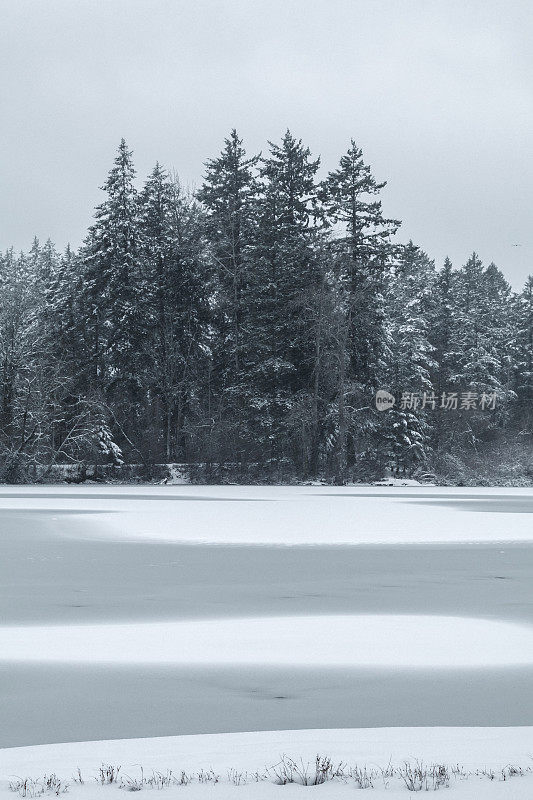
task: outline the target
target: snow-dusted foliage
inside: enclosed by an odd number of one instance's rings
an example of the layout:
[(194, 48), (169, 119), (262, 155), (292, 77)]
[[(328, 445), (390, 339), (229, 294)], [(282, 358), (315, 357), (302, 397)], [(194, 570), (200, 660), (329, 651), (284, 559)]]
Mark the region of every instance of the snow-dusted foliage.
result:
[[(198, 479), (285, 480), (324, 478), (334, 482), (421, 473), (439, 465), (452, 480), (461, 480), (467, 463), (509, 441), (525, 451), (532, 441), (533, 353), (533, 283), (530, 277), (523, 292), (515, 296), (496, 265), (484, 266), (475, 253), (458, 269), (447, 259), (441, 269), (413, 243), (401, 245), (396, 237), (400, 222), (385, 216), (380, 199), (386, 184), (377, 180), (354, 140), (336, 168), (319, 180), (319, 159), (289, 131), (261, 156), (247, 155), (242, 141), (233, 129), (219, 155), (206, 161), (204, 182), (195, 196), (184, 191), (175, 177), (157, 163), (143, 186), (138, 188), (132, 153), (122, 139), (83, 247), (58, 254), (51, 242), (34, 242), (27, 255), (8, 251), (0, 257), (0, 479), (17, 481), (57, 464), (188, 463)], [(395, 403), (383, 414), (377, 409), (374, 397), (379, 390), (392, 393)]]

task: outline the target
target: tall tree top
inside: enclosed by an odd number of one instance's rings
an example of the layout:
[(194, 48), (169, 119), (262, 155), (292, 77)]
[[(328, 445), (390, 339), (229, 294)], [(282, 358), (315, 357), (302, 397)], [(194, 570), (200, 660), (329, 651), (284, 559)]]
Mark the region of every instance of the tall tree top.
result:
[(257, 185), (254, 177), (253, 171), (259, 160), (259, 156), (248, 157), (242, 142), (234, 128), (225, 140), (223, 149), (217, 158), (207, 160), (205, 164), (206, 172), (203, 185), (197, 195), (199, 200), (213, 213), (235, 214), (257, 193)]
[(353, 260), (364, 261), (370, 257), (383, 254), (383, 248), (401, 225), (399, 220), (387, 219), (383, 216), (381, 200), (375, 198), (386, 185), (386, 182), (378, 182), (372, 174), (370, 166), (364, 163), (362, 151), (352, 138), (348, 152), (341, 157), (338, 169), (330, 172), (322, 184), (320, 196), (327, 210), (328, 216), (332, 224), (340, 223), (345, 226), (347, 234), (346, 242), (349, 246)]
[(317, 188), (315, 184), (315, 176), (320, 164), (320, 158), (312, 160), (310, 148), (304, 146), (301, 139), (297, 139), (287, 130), (280, 144), (269, 142), (270, 155), (262, 160), (260, 175), (266, 182), (265, 194), (266, 200), (279, 224), (291, 227), (309, 224), (310, 217), (317, 214)]

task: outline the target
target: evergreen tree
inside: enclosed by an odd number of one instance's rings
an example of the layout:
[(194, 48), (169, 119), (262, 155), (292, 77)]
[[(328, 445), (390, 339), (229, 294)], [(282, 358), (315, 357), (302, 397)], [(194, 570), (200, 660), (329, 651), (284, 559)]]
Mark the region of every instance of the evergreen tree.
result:
[(170, 461), (187, 456), (185, 437), (187, 426), (192, 423), (192, 408), (198, 389), (199, 375), (206, 363), (206, 328), (208, 309), (207, 297), (209, 281), (203, 258), (204, 246), (202, 231), (203, 217), (197, 205), (185, 196), (180, 185), (157, 163), (143, 189), (140, 206), (140, 236), (142, 243), (143, 282), (147, 288), (144, 302), (149, 330), (145, 352), (147, 394), (144, 420), (141, 427), (146, 433), (146, 443), (142, 451), (153, 449), (154, 438), (163, 441), (158, 456)]
[(512, 319), (515, 324), (516, 335), (514, 342), (514, 386), (522, 411), (531, 424), (532, 415), (531, 408), (531, 402), (533, 398), (533, 276), (529, 275), (522, 292), (515, 298)]
[[(369, 407), (369, 399), (381, 382), (385, 363), (384, 340), (383, 278), (394, 257), (394, 249), (391, 240), (400, 223), (383, 217), (381, 202), (377, 197), (386, 184), (377, 182), (373, 176), (370, 167), (364, 163), (362, 151), (352, 139), (348, 152), (341, 158), (338, 169), (330, 172), (321, 187), (320, 197), (324, 204), (330, 225), (340, 226), (341, 232), (334, 240), (335, 267), (337, 284), (343, 287), (342, 293), (346, 328), (345, 344), (349, 359), (348, 366), (339, 370), (338, 403), (339, 416), (337, 445), (338, 481), (344, 482), (346, 468), (349, 462), (353, 465), (357, 453), (363, 469), (367, 451), (367, 433), (372, 437), (378, 421), (375, 414)], [(368, 409), (367, 413), (354, 415), (350, 425), (346, 418), (346, 407)]]
[(244, 303), (246, 289), (250, 279), (250, 254), (255, 236), (255, 206), (259, 188), (255, 170), (259, 156), (247, 158), (242, 141), (233, 128), (219, 157), (206, 162), (206, 174), (198, 198), (208, 212), (207, 229), (216, 278), (216, 310), (214, 321), (216, 325), (220, 350), (216, 359), (224, 376), (230, 369), (233, 376), (241, 370), (244, 346), (242, 328), (246, 309)]
[[(494, 263), (485, 268), (475, 252), (458, 271), (447, 258), (441, 271), (416, 245), (392, 243), (399, 223), (384, 217), (379, 196), (386, 183), (377, 182), (355, 142), (321, 184), (316, 184), (319, 161), (289, 132), (262, 157), (248, 157), (234, 129), (217, 157), (206, 162), (205, 180), (195, 199), (187, 195), (167, 170), (157, 164), (138, 195), (131, 152), (122, 140), (83, 248), (58, 255), (51, 241), (34, 240), (27, 254), (0, 254), (0, 480), (26, 480), (38, 473), (45, 478), (55, 463), (81, 464), (80, 481), (87, 464), (121, 467), (124, 463), (180, 460), (193, 465), (203, 480), (325, 477), (334, 482), (383, 476), (387, 465), (400, 474), (413, 474), (423, 463), (454, 480), (475, 480), (483, 456), (508, 442), (518, 463), (530, 444), (533, 421), (533, 277), (516, 296)], [(394, 409), (378, 414), (372, 398), (377, 388), (388, 388), (397, 397)]]
[[(468, 392), (476, 402), (472, 407), (462, 408), (452, 418), (449, 414), (448, 427), (453, 438), (459, 438), (465, 445), (475, 447), (479, 440), (491, 436), (494, 428), (506, 419), (507, 405), (511, 396), (509, 383), (510, 375), (506, 352), (510, 346), (510, 332), (507, 316), (509, 288), (494, 265), (485, 270), (477, 254), (473, 253), (456, 276), (454, 310), (455, 322), (450, 342), (449, 360), (451, 365), (450, 390), (455, 391), (462, 402)], [(494, 413), (488, 413), (486, 397), (496, 397)]]
[(455, 297), (455, 277), (451, 260), (446, 258), (442, 269), (437, 273), (435, 284), (435, 313), (430, 337), (435, 350), (436, 369), (433, 380), (436, 392), (440, 395), (448, 386), (452, 369), (450, 349), (455, 321), (454, 315)]
[(91, 356), (89, 364), (94, 380), (108, 401), (115, 401), (121, 422), (128, 428), (132, 425), (138, 413), (143, 366), (142, 347), (146, 332), (146, 287), (141, 268), (139, 235), (139, 211), (132, 154), (122, 138), (114, 164), (103, 187), (107, 198), (96, 209), (95, 222), (90, 229), (84, 249), (83, 300), (86, 316), (86, 328), (90, 341)]
[(350, 293), (350, 352), (353, 376), (364, 386), (375, 386), (382, 354), (382, 327), (383, 317), (379, 298), (385, 268), (389, 264), (394, 253), (390, 240), (400, 226), (400, 221), (387, 219), (383, 216), (381, 200), (375, 199), (387, 182), (377, 183), (371, 172), (370, 167), (364, 163), (362, 151), (352, 139), (348, 152), (340, 159), (339, 168), (329, 173), (322, 185), (321, 193), (331, 223), (343, 226), (346, 232), (336, 239), (338, 248), (345, 256), (344, 263), (345, 277)]
[(403, 252), (396, 269), (387, 282), (387, 365), (386, 382), (396, 399), (395, 407), (383, 416), (383, 436), (388, 443), (390, 463), (395, 474), (410, 472), (426, 459), (430, 444), (430, 434), (437, 402), (432, 381), (432, 374), (435, 367), (434, 348), (430, 340), (433, 315), (435, 279), (434, 264), (420, 248), (409, 242)]
[(210, 343), (212, 372), (209, 379), (210, 407), (216, 409), (217, 428), (210, 433), (216, 439), (221, 456), (234, 463), (243, 463), (255, 446), (250, 434), (249, 413), (253, 392), (252, 380), (249, 371), (249, 355), (256, 345), (249, 333), (249, 313), (250, 287), (254, 281), (253, 249), (256, 240), (258, 184), (256, 172), (259, 156), (247, 157), (242, 141), (234, 128), (224, 143), (224, 147), (218, 158), (207, 160), (204, 183), (197, 195), (206, 211), (206, 232), (208, 243), (208, 256), (212, 281), (212, 306)]
[[(261, 160), (260, 175), (263, 182), (263, 192), (258, 204), (258, 234), (253, 254), (255, 269), (247, 294), (249, 317), (247, 336), (252, 344), (248, 358), (255, 389), (252, 405), (255, 421), (255, 439), (265, 452), (266, 447), (271, 467), (281, 466), (295, 458), (300, 469), (306, 470), (308, 453), (303, 454), (295, 439), (293, 411), (312, 390), (312, 374), (314, 362), (314, 331), (310, 330), (306, 298), (310, 290), (321, 285), (321, 271), (316, 258), (315, 246), (320, 233), (315, 181), (320, 159), (313, 160), (309, 149), (287, 131), (280, 145), (271, 143), (269, 156)], [(283, 440), (288, 436), (287, 446)]]
[(495, 364), (486, 348), (488, 331), (483, 327), (484, 295), (484, 270), (482, 262), (474, 252), (457, 275), (455, 306), (456, 321), (451, 342), (451, 350), (454, 361), (454, 371), (450, 377), (454, 388), (458, 391), (488, 389), (492, 387), (495, 381)]

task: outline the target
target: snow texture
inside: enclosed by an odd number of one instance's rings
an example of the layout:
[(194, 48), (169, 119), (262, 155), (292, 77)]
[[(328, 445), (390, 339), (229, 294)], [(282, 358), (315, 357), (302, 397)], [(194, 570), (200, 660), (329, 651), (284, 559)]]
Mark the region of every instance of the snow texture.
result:
[[(533, 541), (533, 527), (529, 514), (533, 512), (533, 495), (529, 489), (436, 489), (432, 487), (416, 488), (369, 488), (208, 486), (210, 487), (85, 487), (69, 493), (56, 487), (28, 490), (21, 487), (0, 492), (0, 510), (43, 512), (58, 527), (64, 527), (66, 534), (81, 537), (219, 544), (326, 545), (445, 543)], [(68, 525), (62, 524), (57, 512), (69, 514)], [(84, 512), (99, 515), (88, 520)]]
[(382, 667), (429, 667), (452, 668), (533, 665), (533, 626), (453, 616), (391, 615), (335, 615), (222, 619), (130, 624), (57, 626), (0, 626), (0, 661), (106, 663), (206, 665), (258, 665)]
[[(355, 782), (332, 782), (314, 789), (300, 786), (279, 787), (267, 781), (256, 784), (251, 780), (245, 787), (232, 785), (227, 778), (231, 769), (246, 776), (276, 764), (285, 755), (312, 765), (317, 754), (328, 754), (335, 763), (371, 768), (385, 767), (390, 764), (401, 767), (407, 761), (413, 765), (417, 759), (427, 765), (435, 764), (460, 765), (467, 771), (494, 771), (495, 779), (474, 775), (466, 779), (452, 779), (450, 786), (453, 796), (467, 800), (489, 797), (529, 800), (533, 787), (533, 776), (526, 772), (525, 776), (509, 778), (504, 782), (499, 771), (509, 765), (522, 766), (526, 771), (531, 764), (532, 727), (484, 728), (387, 728), (278, 731), (71, 743), (0, 750), (0, 795), (7, 797), (7, 781), (14, 776), (41, 776), (53, 773), (70, 782), (69, 796), (86, 800), (99, 800), (112, 794), (118, 798), (116, 787), (97, 785), (93, 779), (102, 763), (121, 766), (121, 774), (139, 778), (141, 764), (147, 776), (153, 770), (191, 773), (211, 770), (221, 778), (216, 786), (191, 785), (164, 790), (164, 796), (190, 798), (212, 796), (221, 800), (228, 798), (277, 798), (289, 796), (307, 797), (309, 792), (327, 800), (354, 796)], [(381, 777), (367, 795), (374, 800), (396, 797), (410, 797), (403, 784), (395, 779), (385, 789)], [(74, 785), (71, 779), (79, 769), (86, 782), (83, 786)]]

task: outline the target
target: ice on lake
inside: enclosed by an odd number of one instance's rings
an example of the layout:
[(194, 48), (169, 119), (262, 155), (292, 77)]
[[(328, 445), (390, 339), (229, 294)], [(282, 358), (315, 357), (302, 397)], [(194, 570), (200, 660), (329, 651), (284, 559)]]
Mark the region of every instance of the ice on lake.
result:
[(58, 626), (0, 626), (0, 662), (10, 661), (97, 664), (253, 665), (347, 667), (437, 667), (441, 668), (490, 667), (533, 665), (533, 626), (491, 620), (456, 617), (414, 615), (334, 615), (231, 618), (169, 622)]
[(46, 742), (265, 729), (417, 725), (522, 725), (531, 723), (533, 709), (530, 688), (533, 672), (533, 495), (527, 490), (287, 487), (21, 487), (0, 489), (0, 604), (4, 613), (0, 630), (0, 705), (2, 746)]

